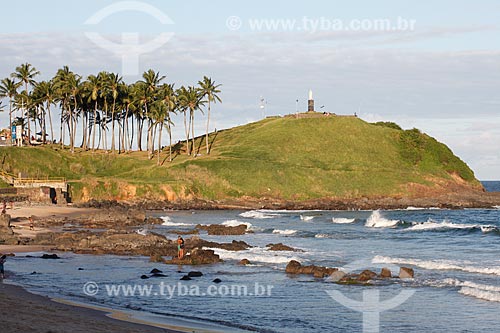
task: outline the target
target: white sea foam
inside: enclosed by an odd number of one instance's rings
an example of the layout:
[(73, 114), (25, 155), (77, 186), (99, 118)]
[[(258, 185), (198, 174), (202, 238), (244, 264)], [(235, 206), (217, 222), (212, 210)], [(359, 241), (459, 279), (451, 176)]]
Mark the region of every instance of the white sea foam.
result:
[(498, 209), (500, 209), (500, 205), (497, 205), (493, 206), (493, 208)]
[(160, 218), (164, 221), (162, 224), (162, 225), (167, 226), (192, 226), (192, 224), (189, 224), (177, 222), (172, 222), (169, 216), (164, 216)]
[(253, 226), (251, 223), (239, 221), (237, 220), (228, 220), (220, 224), (227, 226), (233, 226), (231, 227), (242, 225), (246, 225), (248, 230), (249, 229)]
[(426, 222), (420, 223), (415, 223), (410, 227), (404, 230), (407, 231), (414, 231), (437, 230), (449, 229), (462, 230), (467, 230), (480, 229), (483, 233), (487, 233), (497, 231), (499, 231), (498, 227), (491, 225), (464, 224), (455, 223), (445, 220), (441, 222), (437, 222), (430, 219)]
[(424, 210), (427, 208), (419, 207), (409, 206), (405, 209), (408, 210)]
[(349, 224), (355, 222), (355, 219), (353, 218), (347, 218), (337, 217), (333, 217), (332, 220), (333, 223), (340, 224)]
[(310, 221), (314, 219), (314, 216), (300, 215), (300, 219), (303, 221), (308, 222), (306, 221)]
[(464, 287), (472, 288), (481, 290), (485, 291), (496, 292), (500, 293), (500, 286), (487, 285), (483, 284), (479, 284), (474, 282), (468, 281), (461, 281), (457, 279), (448, 278), (438, 282), (438, 285), (442, 286), (443, 285), (447, 286)]
[(294, 256), (294, 252), (286, 251), (279, 251), (279, 255), (274, 251), (270, 251), (266, 248), (255, 247), (247, 250), (241, 251), (230, 251), (217, 248), (203, 248), (212, 250), (219, 255), (221, 259), (226, 260), (235, 260), (248, 259), (252, 263), (258, 262), (263, 263), (282, 264), (287, 263), (291, 260), (296, 260), (300, 262), (302, 260)]
[(282, 230), (280, 229), (274, 229), (273, 232), (273, 234), (289, 235), (293, 235), (293, 234), (297, 233), (297, 230), (289, 229)]
[(377, 211), (373, 211), (369, 218), (367, 220), (365, 224), (366, 227), (379, 228), (392, 228), (396, 227), (399, 222), (399, 220), (392, 220), (384, 218), (381, 214), (379, 210), (375, 210)]
[(476, 225), (464, 224), (456, 224), (449, 221), (445, 220), (441, 222), (437, 222), (430, 219), (426, 222), (420, 223), (416, 223), (412, 226), (404, 230), (411, 231), (431, 230), (438, 229), (473, 229), (478, 227), (480, 227)]
[(482, 232), (485, 233), (495, 232), (499, 232), (500, 230), (497, 226), (489, 225), (483, 225), (481, 226), (480, 227)]
[(419, 267), (430, 270), (454, 270), (467, 272), (472, 273), (484, 274), (491, 275), (500, 275), (500, 267), (488, 267), (474, 266), (467, 263), (454, 261), (444, 260), (428, 260), (414, 259), (396, 258), (380, 256), (375, 256), (372, 261), (375, 263), (385, 263), (405, 265), (411, 265)]
[(315, 238), (332, 238), (332, 236), (328, 234), (317, 234), (316, 233)]
[(242, 216), (240, 217), (259, 219), (271, 219), (276, 217), (280, 215), (278, 214), (273, 213), (269, 213), (262, 211), (257, 210), (254, 210), (250, 211), (244, 212), (238, 215)]
[(458, 292), (464, 295), (469, 296), (488, 301), (499, 302), (500, 302), (500, 294), (499, 292), (495, 292), (487, 291), (479, 289), (467, 287), (462, 287)]

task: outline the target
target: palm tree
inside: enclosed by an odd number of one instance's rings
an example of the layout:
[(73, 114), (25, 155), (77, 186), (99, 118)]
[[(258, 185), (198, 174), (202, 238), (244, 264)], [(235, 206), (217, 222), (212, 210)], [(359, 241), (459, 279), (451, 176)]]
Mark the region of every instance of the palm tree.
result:
[(111, 149), (114, 154), (115, 151), (115, 111), (116, 101), (118, 97), (119, 91), (119, 86), (122, 82), (122, 78), (117, 74), (111, 72), (108, 76), (108, 86), (110, 90), (113, 101), (111, 112), (112, 135), (112, 138)]
[[(200, 91), (194, 87), (190, 86), (187, 89), (182, 87), (181, 88), (181, 93), (178, 97), (180, 102), (181, 107), (185, 110), (189, 110), (190, 114), (189, 124), (187, 133), (191, 127), (191, 137), (192, 141), (191, 148), (191, 152), (195, 157), (195, 144), (194, 139), (195, 141), (194, 130), (194, 114), (196, 110), (201, 110), (201, 106), (203, 106), (205, 102), (201, 100)], [(188, 148), (188, 156), (189, 154), (189, 146)], [(189, 138), (186, 139), (189, 141)]]
[[(45, 101), (46, 108), (48, 113), (50, 129), (51, 133), (51, 143), (54, 139), (54, 134), (52, 121), (51, 114), (51, 105), (55, 103), (56, 95), (54, 84), (51, 80), (49, 81), (42, 81), (36, 84), (34, 89), (35, 89), (37, 96), (38, 94), (44, 103)], [(45, 127), (42, 135), (45, 143)]]
[(176, 101), (177, 99), (174, 89), (174, 84), (163, 84), (160, 88), (160, 100), (159, 100), (166, 110), (165, 115), (165, 122), (167, 126), (167, 130), (169, 137), (169, 162), (173, 161), (172, 160), (172, 132), (171, 125), (173, 124), (171, 120), (170, 113), (176, 113), (176, 109), (177, 105)]
[[(95, 151), (95, 137), (97, 121), (98, 104), (98, 100), (101, 87), (101, 82), (100, 78), (94, 75), (89, 75), (84, 83), (87, 94), (88, 102), (94, 102), (93, 114), (92, 121), (93, 122), (91, 127), (92, 133), (92, 151)], [(87, 146), (90, 146), (88, 141)], [(89, 136), (89, 142), (90, 140), (90, 134)]]
[(0, 85), (0, 98), (9, 98), (9, 131), (11, 134), (11, 143), (13, 142), (12, 125), (12, 106), (14, 98), (17, 94), (17, 88), (18, 90), (20, 84), (9, 78), (5, 78), (1, 80)]
[[(22, 141), (22, 137), (24, 133), (24, 128), (27, 123), (29, 127), (29, 116), (28, 114), (30, 111), (32, 103), (32, 97), (27, 91), (23, 90), (15, 96), (13, 103), (14, 110), (21, 111), (21, 117), (16, 117), (16, 121), (13, 124), (17, 126), (21, 126), (21, 133), (23, 133), (21, 137), (21, 143)], [(29, 143), (32, 137), (28, 134), (28, 141)]]
[(153, 122), (148, 113), (149, 111), (148, 106), (152, 104), (156, 100), (156, 96), (159, 84), (165, 79), (165, 76), (161, 76), (159, 73), (150, 69), (142, 74), (143, 80), (138, 82), (143, 82), (144, 86), (140, 88), (143, 89), (142, 93), (142, 97), (145, 114), (145, 117), (148, 121), (148, 128), (147, 145), (149, 158), (152, 158), (154, 144), (153, 141)]
[(200, 92), (202, 96), (206, 98), (208, 103), (208, 108), (206, 128), (206, 153), (209, 154), (209, 145), (208, 138), (209, 126), (211, 106), (211, 102), (221, 102), (220, 98), (217, 94), (221, 92), (218, 88), (222, 85), (220, 84), (216, 85), (214, 81), (210, 78), (204, 75), (203, 81), (199, 81), (198, 83), (200, 87)]
[[(29, 93), (28, 87), (34, 85), (35, 83), (34, 77), (41, 73), (35, 69), (31, 64), (27, 63), (17, 66), (15, 72), (11, 74), (11, 77), (18, 80), (19, 83), (24, 83), (26, 92)], [(28, 127), (28, 138), (31, 138), (30, 122), (28, 117), (27, 121)]]

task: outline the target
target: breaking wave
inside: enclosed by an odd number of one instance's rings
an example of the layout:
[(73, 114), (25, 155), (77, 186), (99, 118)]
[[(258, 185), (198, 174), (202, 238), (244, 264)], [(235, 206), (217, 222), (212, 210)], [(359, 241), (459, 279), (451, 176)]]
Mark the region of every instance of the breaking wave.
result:
[(172, 222), (169, 216), (164, 216), (160, 218), (164, 221), (162, 224), (162, 225), (167, 226), (194, 226), (191, 224), (176, 222)]
[(332, 220), (333, 223), (340, 224), (349, 224), (355, 222), (356, 219), (355, 218), (351, 218), (333, 217)]
[(490, 275), (496, 275), (500, 276), (500, 267), (488, 267), (474, 266), (467, 263), (445, 260), (428, 260), (414, 259), (396, 258), (380, 256), (375, 256), (373, 259), (373, 263), (401, 264), (408, 265), (416, 266), (422, 268), (430, 270), (448, 270), (461, 271), (470, 273), (474, 273)]
[(379, 228), (393, 228), (397, 226), (400, 222), (399, 220), (392, 220), (384, 218), (381, 214), (379, 210), (375, 210), (377, 211), (373, 211), (369, 218), (367, 220), (365, 224), (366, 227)]
[[(282, 264), (287, 263), (291, 260), (296, 260), (300, 262), (303, 260), (291, 254), (294, 252), (280, 251), (278, 255), (275, 251), (269, 251), (268, 249), (259, 247), (255, 247), (247, 250), (241, 251), (230, 251), (217, 248), (203, 248), (206, 249), (213, 250), (217, 254), (224, 260), (237, 260), (248, 259), (252, 263), (259, 262), (259, 263)], [(290, 255), (283, 255), (290, 252)]]
[(499, 228), (493, 225), (488, 225), (466, 224), (461, 224), (455, 223), (445, 220), (441, 222), (437, 222), (431, 219), (426, 222), (414, 222), (412, 226), (404, 230), (411, 231), (428, 231), (457, 230), (461, 230), (480, 231), (484, 233), (496, 232), (500, 232)]
[(314, 219), (314, 216), (300, 215), (300, 219), (303, 221), (308, 222), (306, 221), (310, 221)]
[(254, 226), (251, 223), (239, 221), (237, 220), (228, 220), (220, 224), (222, 224), (222, 225), (234, 227), (234, 226), (245, 225), (247, 226), (247, 229), (249, 229)]
[(297, 230), (289, 229), (282, 230), (280, 229), (274, 229), (272, 233), (274, 234), (289, 235), (293, 235), (297, 233)]
[(254, 210), (245, 212), (239, 214), (239, 216), (247, 218), (262, 219), (271, 219), (279, 216), (279, 214), (265, 212), (257, 210)]

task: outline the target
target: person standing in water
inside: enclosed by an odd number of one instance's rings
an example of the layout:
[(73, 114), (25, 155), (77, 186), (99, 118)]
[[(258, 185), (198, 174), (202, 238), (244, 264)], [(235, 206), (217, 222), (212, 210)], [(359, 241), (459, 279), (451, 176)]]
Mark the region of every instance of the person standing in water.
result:
[(184, 239), (179, 235), (177, 240), (178, 246), (178, 259), (183, 259), (184, 255)]

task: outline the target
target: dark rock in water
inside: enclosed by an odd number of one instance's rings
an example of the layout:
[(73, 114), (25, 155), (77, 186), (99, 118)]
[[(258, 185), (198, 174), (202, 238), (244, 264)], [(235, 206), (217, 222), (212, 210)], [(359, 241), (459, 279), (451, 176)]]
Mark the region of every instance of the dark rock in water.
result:
[(60, 257), (56, 254), (44, 254), (40, 257), (43, 259), (60, 259)]
[(300, 270), (302, 266), (299, 262), (295, 260), (292, 260), (287, 264), (286, 269), (286, 273), (293, 274), (300, 274)]
[(391, 278), (392, 276), (392, 274), (389, 268), (382, 268), (381, 273), (380, 272), (379, 277), (383, 279), (386, 278)]
[(209, 225), (207, 226), (198, 224), (196, 227), (198, 229), (204, 230), (208, 232), (208, 235), (242, 235), (246, 233), (247, 231), (247, 225), (243, 224), (236, 226), (228, 226), (217, 224)]
[(161, 273), (154, 273), (150, 276), (153, 277), (166, 277), (168, 276)]
[(79, 271), (85, 270), (82, 268), (78, 268)]
[(151, 274), (160, 273), (164, 273), (162, 271), (156, 268), (152, 269), (150, 272)]
[(177, 273), (184, 273), (182, 271), (178, 270)]
[(174, 257), (170, 260), (165, 260), (165, 264), (186, 265), (193, 265), (212, 264), (222, 262), (219, 255), (215, 254), (213, 250), (201, 250), (197, 248), (192, 250), (190, 254), (186, 255), (183, 259), (179, 259)]
[(139, 278), (144, 279), (148, 279), (150, 278), (146, 275), (141, 275), (141, 277)]
[(243, 259), (241, 260), (240, 260), (238, 264), (241, 265), (248, 265), (252, 263), (247, 259)]
[(299, 252), (303, 252), (302, 250), (298, 249), (296, 249), (287, 245), (285, 245), (282, 243), (279, 243), (275, 244), (269, 244), (265, 246), (268, 247), (270, 251), (288, 251)]
[(35, 271), (34, 270), (31, 274), (30, 272), (30, 275), (34, 275), (39, 274)]
[(410, 278), (414, 278), (414, 270), (411, 268), (405, 267), (401, 267), (400, 270), (399, 274), (399, 278), (403, 279)]
[(217, 278), (212, 281), (214, 283), (220, 283), (223, 281), (221, 279)]
[(199, 277), (203, 276), (203, 273), (199, 271), (192, 271), (188, 273), (188, 276), (191, 277)]
[(189, 275), (184, 275), (180, 280), (186, 281), (191, 280), (192, 280), (191, 277), (187, 276)]
[(292, 260), (286, 265), (286, 273), (291, 274), (305, 274), (312, 275), (316, 278), (323, 278), (332, 274), (338, 270), (337, 268), (331, 268), (319, 266), (312, 265), (306, 266), (302, 266), (298, 261)]
[(359, 274), (358, 279), (359, 281), (364, 282), (371, 280), (378, 275), (374, 272), (369, 270), (364, 270)]

